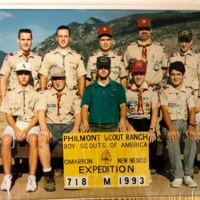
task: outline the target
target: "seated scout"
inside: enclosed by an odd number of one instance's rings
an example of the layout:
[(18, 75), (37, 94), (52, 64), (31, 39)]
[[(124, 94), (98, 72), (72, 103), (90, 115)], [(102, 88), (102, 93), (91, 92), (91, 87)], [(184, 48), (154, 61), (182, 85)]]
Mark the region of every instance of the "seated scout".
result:
[[(163, 117), (163, 121), (161, 127), (161, 131), (162, 137), (166, 140), (168, 153), (174, 179), (171, 183), (171, 186), (177, 188), (181, 187), (183, 180), (186, 185), (191, 188), (197, 187), (197, 183), (192, 179), (193, 171), (193, 166), (197, 148), (196, 142), (197, 138), (195, 122), (195, 116), (196, 112), (195, 105), (195, 99), (192, 87), (186, 87), (183, 83), (185, 71), (184, 63), (177, 61), (170, 64), (169, 69), (169, 84), (163, 88), (163, 90), (160, 94), (160, 100)], [(184, 148), (183, 152), (184, 160), (182, 165), (180, 145), (182, 143)]]
[(146, 62), (140, 60), (136, 60), (132, 62), (129, 70), (132, 78), (131, 82), (133, 83), (128, 86), (126, 94), (127, 102), (127, 127), (129, 131), (147, 131), (149, 136), (150, 164), (150, 169), (155, 169), (155, 160), (157, 147), (156, 136), (156, 126), (158, 115), (158, 93), (152, 88), (154, 87), (149, 86), (145, 80), (145, 76), (147, 68)]
[(49, 192), (56, 190), (54, 176), (53, 171), (51, 165), (51, 153), (50, 146), (52, 150), (52, 148), (56, 147), (57, 143), (61, 140), (64, 133), (75, 132), (79, 132), (80, 122), (81, 124), (80, 105), (80, 97), (67, 87), (66, 82), (65, 72), (63, 68), (58, 67), (54, 67), (50, 69), (50, 75), (52, 84), (52, 88), (45, 91), (39, 101), (37, 109), (38, 110), (39, 122), (41, 129), (38, 142), (39, 148), (39, 157), (43, 168), (44, 176), (44, 189)]
[(97, 80), (93, 83), (85, 88), (84, 93), (82, 98), (81, 107), (82, 122), (83, 122), (82, 132), (90, 132), (88, 131), (97, 132), (114, 132), (119, 130), (122, 131), (126, 131), (126, 100), (125, 91), (122, 85), (114, 81), (109, 78), (110, 71), (111, 61), (109, 57), (103, 57), (97, 57)]
[(29, 175), (27, 180), (26, 191), (31, 192), (36, 191), (37, 187), (36, 178), (35, 173), (36, 173), (38, 157), (38, 150), (37, 145), (38, 135), (40, 131), (38, 124), (37, 126), (38, 120), (37, 114), (35, 111), (35, 107), (38, 101), (39, 97), (39, 93), (35, 92), (30, 84), (30, 81), (32, 77), (30, 64), (26, 62), (18, 62), (15, 69), (19, 83), (19, 85), (16, 85), (16, 88), (6, 92), (6, 94), (3, 98), (1, 107), (1, 111), (5, 113), (8, 124), (9, 124), (4, 131), (2, 137), (2, 155), (3, 167), (5, 175), (3, 181), (1, 185), (1, 190), (5, 191), (9, 191), (12, 186), (12, 180), (11, 167), (12, 161), (11, 148), (15, 145), (15, 141), (20, 141), (27, 140), (29, 147)]

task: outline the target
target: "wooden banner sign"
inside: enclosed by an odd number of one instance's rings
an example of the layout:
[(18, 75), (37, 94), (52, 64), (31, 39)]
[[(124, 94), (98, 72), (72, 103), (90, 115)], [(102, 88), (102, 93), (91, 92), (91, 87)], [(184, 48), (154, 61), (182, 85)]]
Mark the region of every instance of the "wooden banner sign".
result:
[(139, 132), (135, 133), (131, 132), (108, 132), (104, 133), (84, 133), (63, 134), (64, 170), (64, 189), (83, 188), (106, 187), (124, 187), (147, 186), (149, 185), (149, 163), (148, 136), (146, 132)]

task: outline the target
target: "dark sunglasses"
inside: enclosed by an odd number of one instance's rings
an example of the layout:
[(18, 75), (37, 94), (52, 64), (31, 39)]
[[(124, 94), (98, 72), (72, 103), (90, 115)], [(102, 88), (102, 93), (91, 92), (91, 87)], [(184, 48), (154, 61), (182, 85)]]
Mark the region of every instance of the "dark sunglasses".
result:
[(52, 81), (61, 80), (65, 80), (65, 77), (52, 77), (51, 79)]
[(140, 31), (144, 30), (149, 31), (152, 29), (149, 27), (140, 27), (139, 30)]
[(17, 75), (30, 75), (32, 73), (29, 71), (17, 71)]

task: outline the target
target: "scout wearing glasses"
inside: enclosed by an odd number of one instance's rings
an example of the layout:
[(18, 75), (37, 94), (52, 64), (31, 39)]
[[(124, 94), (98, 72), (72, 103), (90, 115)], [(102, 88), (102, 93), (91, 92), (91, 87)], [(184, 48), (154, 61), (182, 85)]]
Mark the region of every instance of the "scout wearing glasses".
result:
[(3, 99), (1, 107), (1, 111), (5, 113), (8, 124), (9, 124), (4, 131), (2, 137), (2, 154), (3, 166), (5, 175), (3, 181), (1, 185), (1, 190), (5, 191), (9, 191), (12, 186), (11, 163), (11, 148), (15, 141), (21, 141), (26, 140), (29, 144), (29, 174), (26, 189), (27, 192), (31, 192), (36, 191), (37, 187), (36, 178), (35, 173), (36, 173), (38, 157), (38, 152), (37, 141), (40, 130), (39, 126), (37, 125), (38, 119), (36, 110), (36, 106), (38, 102), (40, 95), (32, 89), (34, 88), (30, 85), (30, 81), (32, 77), (31, 72), (31, 65), (27, 62), (18, 62), (15, 69), (16, 74), (19, 82), (16, 86), (16, 88), (10, 91), (7, 91), (5, 96)]
[(195, 100), (196, 98), (198, 104), (197, 107), (197, 111), (200, 111), (200, 65), (200, 58), (199, 54), (196, 53), (191, 50), (192, 44), (192, 31), (188, 29), (184, 29), (178, 32), (178, 40), (180, 51), (170, 56), (170, 63), (177, 61), (181, 61), (184, 65), (186, 70), (184, 77), (184, 85), (188, 86), (193, 88), (195, 93)]
[[(97, 58), (97, 80), (92, 84), (86, 87), (82, 98), (81, 105), (82, 122), (83, 122), (82, 132), (90, 132), (88, 131), (97, 132), (114, 132), (118, 130), (122, 131), (126, 131), (126, 124), (125, 126), (126, 118), (126, 100), (125, 91), (122, 85), (114, 81), (109, 78), (111, 62), (111, 58), (102, 56)], [(90, 113), (88, 116), (88, 112)]]
[(156, 168), (155, 164), (156, 146), (157, 145), (156, 138), (156, 133), (155, 131), (158, 114), (158, 92), (153, 90), (153, 87), (149, 86), (145, 80), (146, 67), (147, 67), (145, 62), (141, 60), (136, 60), (131, 64), (130, 69), (131, 76), (132, 78), (132, 82), (127, 89), (126, 95), (127, 99), (127, 127), (129, 131), (147, 131), (149, 136), (150, 150), (150, 169), (154, 169)]
[(54, 67), (50, 69), (50, 75), (51, 79), (52, 87), (45, 91), (39, 101), (37, 109), (38, 110), (39, 122), (41, 129), (39, 136), (39, 157), (43, 168), (44, 176), (44, 189), (49, 192), (56, 191), (53, 171), (51, 165), (51, 153), (50, 149), (56, 148), (56, 146), (61, 139), (64, 133), (75, 132), (79, 132), (80, 122), (81, 124), (80, 105), (80, 97), (67, 87), (66, 82), (66, 74), (63, 68), (58, 67)]
[(161, 81), (166, 74), (167, 70), (167, 57), (164, 51), (164, 49), (163, 45), (152, 40), (151, 35), (152, 31), (151, 22), (149, 18), (139, 18), (137, 21), (137, 26), (139, 33), (138, 31), (139, 36), (137, 42), (134, 42), (129, 45), (126, 50), (124, 56), (124, 62), (127, 69), (128, 71), (129, 64), (135, 60), (142, 60), (147, 63), (147, 69), (145, 77), (145, 79), (148, 83), (149, 84), (153, 84), (151, 85), (157, 84)]

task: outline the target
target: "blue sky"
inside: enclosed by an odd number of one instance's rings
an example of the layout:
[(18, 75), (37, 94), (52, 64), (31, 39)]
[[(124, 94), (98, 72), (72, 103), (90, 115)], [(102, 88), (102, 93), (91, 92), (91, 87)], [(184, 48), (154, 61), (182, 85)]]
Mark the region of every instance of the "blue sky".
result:
[(67, 25), (72, 22), (84, 23), (88, 18), (93, 17), (100, 19), (103, 21), (107, 21), (124, 16), (140, 12), (144, 12), (146, 11), (126, 10), (85, 10), (77, 9), (79, 10), (45, 9), (41, 10), (33, 9), (0, 9), (0, 50), (1, 50), (7, 53), (18, 50), (18, 45), (16, 40), (18, 31), (21, 28), (28, 28), (32, 29), (34, 42), (33, 47), (35, 46), (54, 33), (56, 29), (59, 25)]

